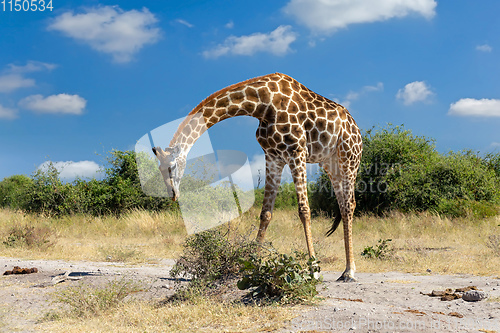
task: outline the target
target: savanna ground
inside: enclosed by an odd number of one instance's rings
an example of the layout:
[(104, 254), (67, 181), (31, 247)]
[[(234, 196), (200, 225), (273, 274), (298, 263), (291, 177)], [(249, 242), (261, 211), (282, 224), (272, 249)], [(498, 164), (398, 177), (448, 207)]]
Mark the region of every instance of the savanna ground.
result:
[[(315, 246), (324, 279), (318, 288), (320, 298), (311, 305), (260, 306), (223, 302), (216, 298), (202, 298), (186, 303), (161, 303), (173, 291), (168, 272), (175, 258), (182, 252), (182, 244), (187, 236), (181, 217), (171, 213), (152, 213), (133, 211), (119, 218), (80, 216), (53, 218), (0, 210), (1, 266), (4, 271), (16, 265), (39, 267), (39, 274), (0, 276), (0, 328), (4, 331), (166, 332), (185, 331), (215, 332), (266, 331), (398, 331), (500, 332), (500, 216), (481, 219), (469, 218), (450, 219), (430, 214), (407, 214), (393, 213), (385, 217), (363, 216), (355, 218), (353, 233), (358, 282), (347, 284), (334, 282), (344, 267), (343, 232), (339, 230), (327, 239), (324, 235), (332, 223), (329, 218), (320, 216), (313, 219), (312, 228)], [(305, 251), (305, 241), (301, 224), (296, 211), (277, 210), (265, 238), (280, 252)], [(460, 300), (445, 302), (420, 294), (448, 288), (458, 288), (472, 285), (487, 292), (491, 296), (485, 301), (470, 303)], [(232, 230), (254, 239), (258, 223), (259, 210), (253, 209), (232, 223)], [(367, 246), (377, 247), (378, 240), (392, 239), (383, 259), (370, 259), (360, 255)], [(53, 277), (66, 271), (83, 276), (80, 280), (68, 280), (55, 285), (47, 285)], [(109, 301), (102, 304), (81, 295), (97, 295), (95, 299)]]

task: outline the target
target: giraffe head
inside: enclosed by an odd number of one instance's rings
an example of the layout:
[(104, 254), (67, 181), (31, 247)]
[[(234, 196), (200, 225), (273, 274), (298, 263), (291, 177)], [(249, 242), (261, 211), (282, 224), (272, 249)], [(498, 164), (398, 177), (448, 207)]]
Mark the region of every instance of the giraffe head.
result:
[(168, 191), (169, 196), (175, 201), (179, 198), (179, 186), (180, 182), (185, 166), (185, 159), (181, 156), (180, 152), (181, 150), (179, 146), (169, 147), (164, 150), (159, 147), (152, 148), (153, 152), (160, 162), (159, 169), (161, 173)]

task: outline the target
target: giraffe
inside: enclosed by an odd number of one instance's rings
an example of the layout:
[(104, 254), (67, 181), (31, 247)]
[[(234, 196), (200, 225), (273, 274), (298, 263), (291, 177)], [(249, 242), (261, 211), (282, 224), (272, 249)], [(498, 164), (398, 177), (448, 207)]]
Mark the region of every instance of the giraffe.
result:
[(309, 256), (315, 257), (311, 231), (311, 219), (307, 193), (306, 163), (318, 163), (328, 174), (338, 202), (340, 211), (327, 235), (332, 234), (343, 219), (344, 241), (346, 260), (346, 268), (338, 280), (347, 282), (354, 281), (355, 266), (353, 254), (352, 227), (353, 213), (356, 205), (354, 195), (356, 178), (362, 151), (362, 141), (360, 131), (354, 120), (344, 107), (310, 90), (290, 76), (278, 72), (258, 77), (234, 84), (212, 94), (193, 109), (179, 126), (166, 150), (156, 146), (153, 151), (160, 162), (159, 167), (170, 195), (175, 201), (179, 195), (179, 184), (185, 168), (187, 154), (196, 141), (206, 129), (225, 119), (237, 116), (252, 116), (259, 120), (256, 137), (265, 154), (266, 169), (264, 197), (256, 241), (262, 243), (273, 213), (274, 204), (281, 180), (282, 170), (287, 164), (290, 168), (297, 195), (299, 216), (303, 225)]

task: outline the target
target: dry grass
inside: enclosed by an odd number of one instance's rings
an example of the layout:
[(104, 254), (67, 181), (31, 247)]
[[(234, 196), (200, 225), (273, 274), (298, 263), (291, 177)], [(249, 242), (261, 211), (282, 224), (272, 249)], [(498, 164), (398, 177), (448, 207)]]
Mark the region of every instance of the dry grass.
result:
[[(355, 218), (353, 227), (354, 249), (357, 270), (361, 272), (379, 272), (397, 270), (416, 273), (425, 273), (428, 268), (434, 273), (464, 273), (480, 275), (500, 275), (500, 257), (491, 246), (491, 235), (500, 235), (500, 216), (484, 219), (450, 219), (429, 214), (409, 214), (393, 213), (385, 217), (365, 216)], [(59, 218), (42, 217), (4, 210), (0, 210), (0, 240), (4, 241), (13, 227), (32, 226), (51, 231), (53, 245), (49, 247), (9, 247), (0, 242), (3, 256), (45, 259), (59, 259), (107, 261), (125, 261), (138, 264), (162, 258), (175, 258), (181, 251), (183, 242), (187, 236), (181, 217), (167, 213), (151, 213), (135, 210), (120, 218), (78, 216)], [(281, 252), (306, 251), (305, 240), (302, 225), (295, 211), (276, 211), (266, 234), (266, 240)], [(322, 261), (322, 269), (341, 271), (344, 267), (344, 250), (342, 226), (330, 237), (323, 236), (332, 223), (327, 217), (315, 217), (312, 222), (312, 230), (317, 257)], [(232, 231), (255, 237), (258, 224), (259, 210), (252, 209), (240, 218), (232, 222)], [(393, 239), (390, 243), (394, 250), (389, 258), (382, 260), (362, 258), (361, 253), (366, 246), (376, 246), (378, 239)]]
[(134, 301), (124, 303), (120, 306), (99, 316), (86, 318), (64, 317), (58, 320), (40, 324), (36, 328), (48, 332), (172, 332), (239, 332), (243, 331), (260, 332), (268, 332), (280, 329), (285, 326), (286, 321), (290, 320), (298, 315), (292, 307), (269, 307), (247, 306), (239, 304), (232, 304), (206, 299), (200, 299), (195, 303), (183, 303), (174, 305), (156, 306), (150, 303)]
[[(134, 211), (121, 218), (109, 217), (98, 218), (83, 216), (57, 218), (29, 215), (0, 209), (0, 248), (3, 256), (45, 259), (90, 260), (118, 260), (139, 264), (162, 258), (175, 258), (181, 251), (183, 242), (187, 236), (181, 217), (166, 213), (156, 214), (139, 211)], [(394, 213), (385, 217), (366, 216), (355, 218), (353, 230), (355, 258), (358, 272), (402, 271), (425, 274), (428, 268), (434, 273), (461, 273), (500, 276), (500, 257), (492, 246), (490, 236), (500, 234), (500, 217), (476, 220), (460, 219), (453, 220), (428, 214), (404, 214)], [(187, 332), (271, 331), (282, 328), (286, 322), (299, 314), (297, 307), (260, 307), (226, 303), (208, 299), (201, 299), (194, 303), (169, 304), (160, 306), (143, 301), (128, 301), (97, 316), (82, 318), (66, 315), (57, 320), (42, 323), (36, 327), (44, 331), (91, 332), (135, 332), (154, 331)], [(289, 253), (294, 250), (306, 251), (304, 232), (296, 211), (276, 211), (265, 238), (281, 252)], [(332, 221), (325, 217), (313, 218), (312, 226), (315, 248), (323, 270), (344, 270), (344, 250), (342, 226), (329, 238), (324, 236)], [(27, 226), (50, 231), (52, 246), (9, 246), (3, 243), (13, 228), (23, 228)], [(252, 209), (231, 224), (232, 231), (255, 237), (258, 224), (259, 210)], [(392, 239), (391, 245), (394, 249), (389, 257), (383, 260), (363, 258), (360, 254), (366, 246), (376, 246), (378, 239)]]
[[(380, 272), (397, 270), (406, 272), (427, 274), (427, 268), (434, 273), (452, 274), (459, 273), (482, 275), (500, 275), (500, 257), (491, 246), (490, 236), (500, 234), (500, 216), (484, 219), (450, 219), (426, 213), (418, 214), (402, 214), (396, 212), (384, 217), (364, 216), (355, 218), (353, 227), (354, 253), (358, 272)], [(331, 225), (331, 219), (324, 217), (317, 217), (312, 220), (312, 230), (315, 249), (323, 270), (342, 271), (345, 267), (345, 257), (342, 226), (330, 237), (323, 236)], [(284, 211), (276, 211), (266, 236), (266, 240), (271, 242), (279, 251), (286, 252), (293, 250), (306, 251), (305, 240), (302, 226), (296, 212)], [(375, 246), (379, 239), (393, 239), (389, 244), (394, 249), (386, 260), (368, 259), (361, 256), (363, 249), (368, 246)]]
[(26, 226), (37, 227), (51, 230), (53, 245), (45, 248), (24, 246), (6, 247), (2, 248), (2, 255), (10, 257), (20, 257), (38, 259), (57, 259), (103, 261), (126, 261), (134, 263), (146, 262), (160, 258), (174, 258), (181, 250), (186, 234), (182, 220), (179, 216), (167, 213), (150, 213), (142, 211), (133, 211), (120, 218), (110, 216), (105, 217), (76, 216), (56, 218), (32, 215), (26, 215), (20, 212), (14, 212), (7, 210), (0, 210), (0, 239), (5, 241), (13, 227), (22, 228)]

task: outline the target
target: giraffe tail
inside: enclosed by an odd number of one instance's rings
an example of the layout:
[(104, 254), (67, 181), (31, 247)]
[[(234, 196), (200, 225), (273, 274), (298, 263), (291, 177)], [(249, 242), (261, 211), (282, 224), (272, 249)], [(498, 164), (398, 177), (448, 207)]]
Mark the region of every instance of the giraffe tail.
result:
[(332, 227), (327, 231), (326, 235), (327, 237), (334, 233), (335, 231), (338, 227), (340, 223), (342, 218), (339, 205), (337, 201), (337, 203), (334, 209), (335, 216)]

